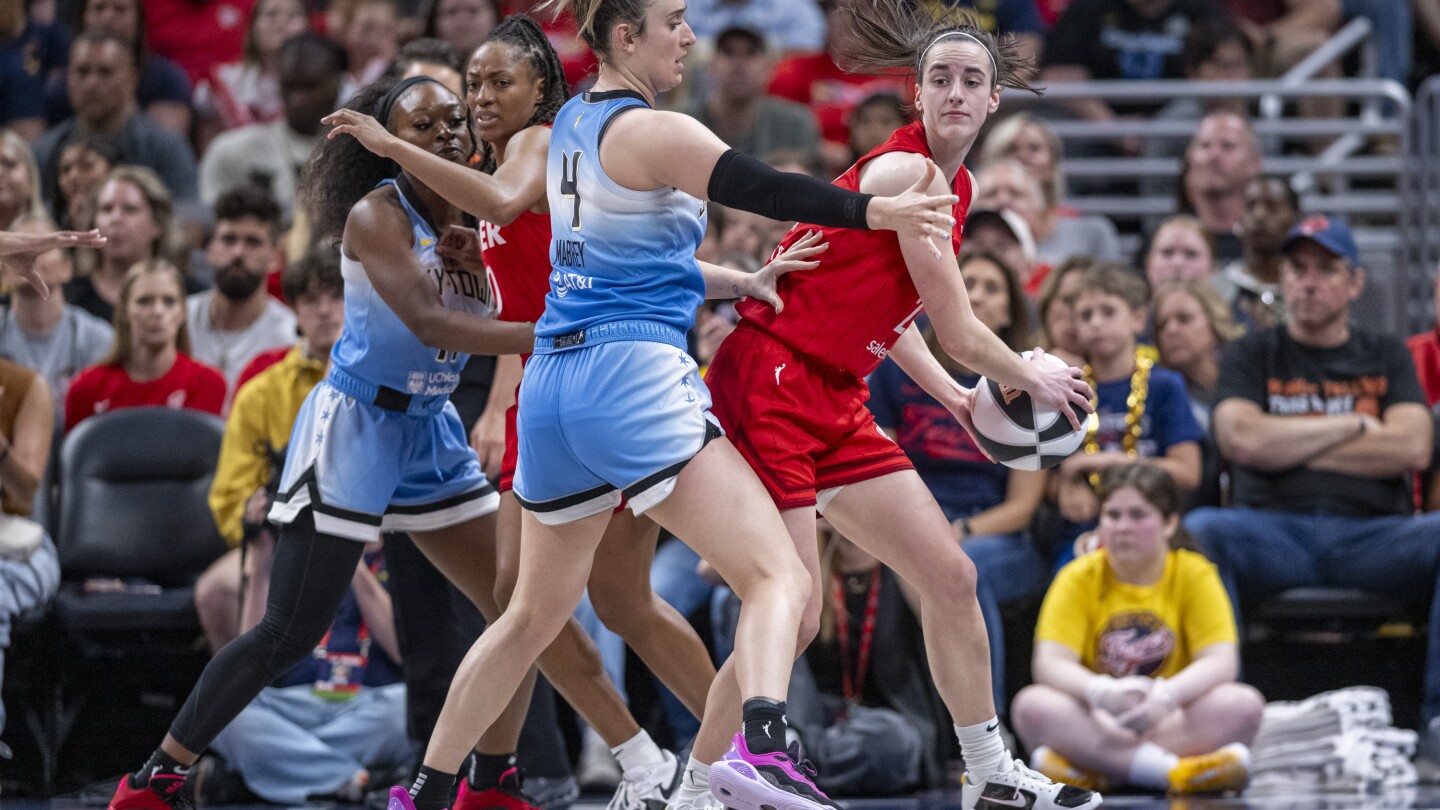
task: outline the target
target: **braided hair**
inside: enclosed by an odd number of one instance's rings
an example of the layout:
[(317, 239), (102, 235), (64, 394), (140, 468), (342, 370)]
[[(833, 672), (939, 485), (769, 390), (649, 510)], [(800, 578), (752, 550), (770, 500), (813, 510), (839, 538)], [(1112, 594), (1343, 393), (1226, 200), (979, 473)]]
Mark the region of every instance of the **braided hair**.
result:
[[(529, 63), (536, 76), (541, 77), (543, 84), (542, 98), (525, 127), (553, 123), (560, 109), (570, 97), (570, 91), (561, 62), (540, 25), (527, 15), (517, 13), (507, 18), (488, 34), (484, 42), (500, 42), (518, 50)], [(493, 146), (487, 142), (481, 142), (481, 160), (477, 168), (487, 173), (493, 173), (497, 167)]]

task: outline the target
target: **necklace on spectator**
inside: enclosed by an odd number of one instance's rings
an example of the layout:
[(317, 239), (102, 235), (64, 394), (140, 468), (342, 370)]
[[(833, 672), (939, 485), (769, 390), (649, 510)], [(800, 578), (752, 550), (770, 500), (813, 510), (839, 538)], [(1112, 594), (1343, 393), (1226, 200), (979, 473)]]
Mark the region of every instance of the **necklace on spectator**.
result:
[[(1157, 349), (1147, 345), (1140, 345), (1135, 350), (1135, 370), (1131, 376), (1131, 391), (1126, 401), (1127, 409), (1124, 434), (1122, 438), (1122, 451), (1127, 457), (1136, 458), (1148, 393), (1148, 383), (1151, 370), (1158, 358)], [(1098, 439), (1099, 423), (1098, 414), (1089, 421), (1083, 447), (1084, 454), (1091, 455), (1100, 452)], [(1084, 379), (1095, 394), (1092, 405), (1098, 407), (1098, 387), (1094, 379), (1091, 366), (1087, 363), (1083, 368)], [(1097, 471), (1089, 474), (1089, 481), (1092, 487), (1098, 487), (1101, 474)]]

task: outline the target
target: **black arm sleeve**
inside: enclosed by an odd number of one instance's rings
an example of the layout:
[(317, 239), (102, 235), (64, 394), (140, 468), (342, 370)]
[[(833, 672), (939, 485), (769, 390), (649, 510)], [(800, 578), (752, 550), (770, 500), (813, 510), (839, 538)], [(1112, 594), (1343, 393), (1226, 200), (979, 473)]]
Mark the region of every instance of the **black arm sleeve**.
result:
[(707, 189), (709, 199), (719, 204), (757, 214), (779, 221), (796, 221), (827, 227), (838, 227), (869, 230), (865, 215), (872, 195), (849, 191), (802, 174), (777, 171), (763, 163), (731, 149), (721, 155), (712, 172)]

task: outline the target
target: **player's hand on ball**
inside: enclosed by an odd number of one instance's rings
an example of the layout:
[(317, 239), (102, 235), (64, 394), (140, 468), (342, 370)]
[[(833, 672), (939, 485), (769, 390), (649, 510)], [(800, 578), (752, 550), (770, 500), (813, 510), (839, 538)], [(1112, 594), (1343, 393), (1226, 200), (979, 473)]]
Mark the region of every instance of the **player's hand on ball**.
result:
[(388, 151), (401, 141), (372, 116), (349, 109), (341, 109), (321, 119), (322, 124), (333, 126), (326, 138), (334, 138), (341, 135), (351, 135), (367, 150), (382, 157), (392, 157)]
[(818, 231), (811, 231), (750, 276), (749, 289), (744, 291), (745, 295), (768, 303), (779, 313), (783, 308), (783, 303), (778, 295), (777, 286), (781, 276), (797, 270), (809, 270), (819, 266), (819, 260), (814, 258), (828, 249), (829, 243), (822, 240), (824, 235)]
[(1082, 428), (1080, 416), (1075, 413), (1074, 408), (1079, 408), (1086, 414), (1094, 413), (1094, 407), (1091, 401), (1095, 394), (1083, 378), (1083, 371), (1076, 367), (1054, 365), (1047, 361), (1044, 350), (1038, 346), (1031, 354), (1030, 361), (1036, 372), (1037, 378), (1034, 388), (1029, 392), (1037, 407), (1057, 410), (1065, 415), (1074, 430)]
[(928, 242), (931, 253), (938, 258), (943, 255), (939, 246), (950, 240), (956, 223), (951, 211), (959, 199), (952, 194), (932, 195), (927, 191), (938, 172), (938, 167), (931, 160), (926, 160), (926, 170), (923, 176), (904, 192), (896, 196), (872, 198), (866, 210), (867, 223), (874, 230), (894, 230), (903, 239), (919, 239)]
[[(976, 392), (975, 388), (958, 387), (958, 393), (954, 400), (946, 404), (947, 408), (963, 428), (973, 437), (978, 435), (977, 429), (974, 423), (973, 414)], [(978, 440), (975, 445), (993, 464), (996, 460)]]

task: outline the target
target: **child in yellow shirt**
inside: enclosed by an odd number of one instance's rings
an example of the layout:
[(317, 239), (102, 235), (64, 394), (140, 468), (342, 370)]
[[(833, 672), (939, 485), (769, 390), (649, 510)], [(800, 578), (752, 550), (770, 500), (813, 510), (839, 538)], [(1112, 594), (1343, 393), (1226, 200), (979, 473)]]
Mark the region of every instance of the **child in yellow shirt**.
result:
[(1264, 701), (1256, 689), (1236, 682), (1238, 670), (1237, 634), (1229, 601), (1214, 566), (1193, 549), (1179, 524), (1179, 491), (1167, 472), (1152, 463), (1132, 463), (1104, 470), (1100, 484), (1099, 548), (1064, 567), (1045, 597), (1037, 628), (1033, 664), (1034, 684), (1017, 695), (1011, 708), (1016, 731), (1032, 751), (1032, 766), (1054, 779), (1098, 789), (1116, 783), (1181, 793), (1239, 790), (1248, 781), (1249, 744), (1258, 728)]

